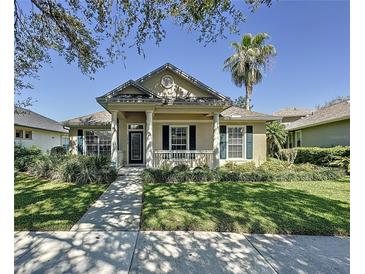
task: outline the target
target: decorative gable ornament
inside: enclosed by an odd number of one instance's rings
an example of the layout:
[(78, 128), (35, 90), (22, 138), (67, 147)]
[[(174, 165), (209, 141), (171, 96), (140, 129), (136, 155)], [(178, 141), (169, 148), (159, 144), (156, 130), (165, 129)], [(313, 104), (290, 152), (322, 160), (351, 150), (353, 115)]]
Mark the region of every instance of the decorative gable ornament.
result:
[(169, 89), (174, 86), (174, 80), (172, 76), (168, 75), (164, 75), (161, 79), (161, 83), (164, 88)]

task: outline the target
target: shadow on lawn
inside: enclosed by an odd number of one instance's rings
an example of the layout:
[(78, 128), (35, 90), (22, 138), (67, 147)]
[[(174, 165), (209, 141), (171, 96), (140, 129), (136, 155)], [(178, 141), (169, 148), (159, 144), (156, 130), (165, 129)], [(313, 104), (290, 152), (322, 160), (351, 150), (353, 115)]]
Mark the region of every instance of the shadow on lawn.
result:
[(77, 185), (69, 183), (55, 183), (20, 174), (17, 177), (14, 188), (15, 190), (14, 202), (15, 216), (14, 218), (16, 230), (55, 230), (68, 230), (81, 216), (95, 199), (102, 194), (103, 188), (97, 185)]
[(209, 184), (182, 184), (160, 185), (149, 185), (145, 186), (143, 218), (143, 229), (183, 230), (209, 230), (254, 233), (273, 233), (319, 235), (349, 235), (349, 203), (311, 194), (301, 190), (284, 188), (278, 184), (272, 183), (211, 183)]

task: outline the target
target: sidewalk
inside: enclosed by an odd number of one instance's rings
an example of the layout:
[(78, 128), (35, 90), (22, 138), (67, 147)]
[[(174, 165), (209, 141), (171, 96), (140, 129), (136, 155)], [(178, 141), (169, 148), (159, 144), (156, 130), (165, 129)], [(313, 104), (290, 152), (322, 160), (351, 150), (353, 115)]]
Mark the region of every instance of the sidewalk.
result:
[(16, 233), (15, 273), (185, 273), (330, 273), (349, 273), (349, 238), (317, 236), (259, 235), (244, 235), (233, 233), (203, 232), (159, 231), (103, 231), (81, 232), (20, 232)]

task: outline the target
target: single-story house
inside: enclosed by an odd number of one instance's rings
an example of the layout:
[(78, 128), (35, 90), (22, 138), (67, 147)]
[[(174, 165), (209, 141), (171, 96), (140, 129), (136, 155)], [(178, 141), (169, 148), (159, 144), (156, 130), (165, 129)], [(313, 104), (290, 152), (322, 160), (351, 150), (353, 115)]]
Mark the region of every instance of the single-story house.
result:
[(66, 149), (68, 146), (69, 138), (68, 134), (68, 130), (63, 127), (63, 125), (56, 121), (51, 119), (29, 110), (23, 108), (17, 107), (14, 112), (14, 139), (15, 143), (20, 144), (27, 147), (35, 146), (39, 148), (44, 152), (48, 151), (52, 148), (56, 146), (64, 146)]
[(266, 122), (281, 119), (273, 116), (246, 110), (232, 106), (229, 98), (209, 87), (171, 64), (167, 63), (136, 80), (130, 80), (96, 99), (99, 104), (107, 110), (64, 121), (64, 125), (70, 128), (70, 145), (73, 153), (84, 154), (110, 154), (112, 163), (121, 166), (141, 165), (148, 167), (158, 167), (164, 164), (173, 165), (184, 163), (193, 166), (206, 164), (211, 167), (216, 167), (228, 161), (242, 162), (247, 161), (254, 161), (257, 165), (266, 160)]
[(342, 102), (318, 109), (315, 112), (287, 125), (286, 128), (289, 132), (288, 139), (288, 147), (331, 147), (339, 145), (342, 146), (350, 146), (350, 101), (347, 100)]
[(302, 118), (313, 113), (313, 110), (302, 108), (298, 108), (293, 107), (289, 108), (284, 108), (277, 111), (273, 113), (274, 116), (278, 116), (282, 117), (282, 118), (281, 122), (285, 125), (287, 125)]

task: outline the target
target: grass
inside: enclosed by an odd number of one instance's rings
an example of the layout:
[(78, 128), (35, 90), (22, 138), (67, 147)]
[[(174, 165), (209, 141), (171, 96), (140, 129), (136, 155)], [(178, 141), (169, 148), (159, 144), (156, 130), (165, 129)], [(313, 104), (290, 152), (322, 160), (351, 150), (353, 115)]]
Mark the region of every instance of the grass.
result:
[(14, 205), (15, 211), (14, 215), (15, 225), (15, 230), (69, 230), (80, 218), (87, 210), (94, 201), (105, 191), (108, 186), (107, 184), (92, 184), (78, 185), (71, 183), (57, 182), (46, 180), (41, 180), (23, 173), (18, 173), (15, 178), (15, 190)]
[(303, 182), (253, 183), (190, 183), (168, 184), (148, 184), (144, 185), (142, 225), (142, 230), (185, 230), (208, 231), (226, 231), (244, 233), (302, 234), (309, 235), (349, 235), (350, 223), (350, 210), (349, 193), (350, 189), (349, 178), (338, 181)]

